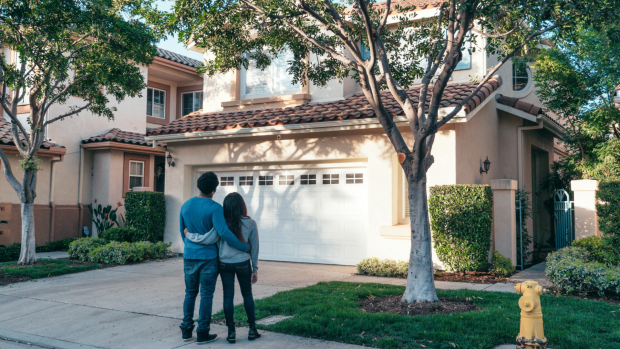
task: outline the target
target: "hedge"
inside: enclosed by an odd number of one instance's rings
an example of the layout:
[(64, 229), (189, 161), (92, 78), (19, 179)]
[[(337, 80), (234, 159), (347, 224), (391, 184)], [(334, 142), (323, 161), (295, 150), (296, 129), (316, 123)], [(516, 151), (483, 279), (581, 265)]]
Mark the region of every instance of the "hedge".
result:
[(123, 228), (112, 228), (105, 231), (99, 236), (104, 239), (109, 241), (126, 242), (134, 242), (138, 241), (138, 234), (135, 228), (131, 227), (127, 227)]
[(492, 258), (492, 262), (489, 271), (494, 275), (500, 277), (509, 277), (514, 273), (516, 269), (509, 259), (503, 256), (497, 251), (493, 251)]
[(72, 243), (70, 248), (69, 253), (71, 259), (78, 259), (82, 261), (88, 261), (111, 264), (125, 264), (129, 262), (140, 262), (149, 259), (160, 259), (168, 257), (170, 244), (161, 242), (153, 243), (145, 241), (131, 243), (114, 241), (110, 242), (101, 238), (83, 238)]
[(600, 183), (596, 194), (597, 198), (600, 203), (596, 205), (597, 213), (599, 220), (599, 228), (604, 235), (613, 238), (616, 243), (620, 245), (620, 182), (616, 181), (614, 182), (604, 182)]
[(429, 208), (432, 234), (437, 255), (447, 269), (460, 272), (469, 271), (482, 271), (487, 269), (489, 253), (491, 242), (492, 214), (492, 192), (489, 185), (445, 185), (430, 187)]
[(620, 269), (606, 266), (606, 265), (592, 260), (590, 253), (583, 248), (571, 246), (562, 249), (548, 256), (545, 272), (548, 279), (551, 282), (558, 288), (560, 292), (584, 295), (591, 293), (595, 293), (600, 296), (610, 295), (615, 296), (620, 295)]
[(159, 242), (163, 241), (166, 220), (165, 197), (163, 193), (157, 192), (128, 192), (125, 198), (126, 220), (127, 226), (135, 228), (137, 238), (133, 241), (144, 241)]
[[(46, 252), (63, 251), (68, 251), (69, 247), (72, 242), (76, 240), (75, 238), (68, 238), (66, 239), (52, 241), (48, 242), (45, 246), (36, 245), (36, 253)], [(17, 261), (19, 258), (21, 250), (21, 243), (14, 243), (6, 247), (0, 246), (0, 262), (10, 262)]]
[(620, 246), (613, 241), (610, 237), (606, 237), (602, 238), (597, 236), (590, 236), (585, 238), (580, 239), (573, 242), (572, 246), (581, 248), (585, 250), (589, 253), (591, 260), (604, 264), (610, 267), (620, 267)]
[(108, 243), (108, 241), (104, 239), (100, 238), (83, 238), (75, 241), (71, 243), (69, 248), (68, 253), (71, 259), (77, 259), (83, 261), (88, 261), (88, 254), (93, 250)]
[(21, 248), (21, 244), (17, 243), (15, 243), (5, 247), (1, 246), (0, 247), (0, 262), (9, 262), (16, 261), (19, 259)]
[(357, 269), (359, 274), (364, 275), (387, 277), (393, 277), (406, 278), (407, 276), (409, 264), (407, 261), (381, 260), (375, 257), (373, 258), (366, 258), (357, 264)]

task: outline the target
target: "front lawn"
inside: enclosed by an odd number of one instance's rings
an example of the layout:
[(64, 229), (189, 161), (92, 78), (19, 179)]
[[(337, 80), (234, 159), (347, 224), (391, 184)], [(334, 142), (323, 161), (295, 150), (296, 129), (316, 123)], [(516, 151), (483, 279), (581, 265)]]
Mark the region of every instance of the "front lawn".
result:
[[(438, 291), (439, 297), (470, 299), (480, 310), (466, 313), (440, 314), (425, 316), (410, 316), (385, 313), (367, 313), (359, 308), (359, 299), (372, 295), (378, 297), (403, 293), (405, 287), (365, 283), (329, 282), (294, 290), (281, 292), (271, 297), (255, 301), (258, 319), (271, 315), (294, 315), (293, 318), (262, 328), (270, 331), (381, 348), (455, 348), (490, 349), (497, 345), (514, 343), (519, 330), (520, 310), (518, 306), (518, 294), (465, 290), (451, 291)], [(545, 334), (549, 341), (549, 347), (557, 349), (607, 349), (620, 348), (620, 307), (607, 303), (563, 297), (543, 296), (542, 301), (544, 316)], [(235, 321), (245, 326), (247, 318), (242, 305), (235, 308)], [(215, 315), (213, 319), (223, 319), (223, 311)]]
[(12, 262), (0, 263), (0, 286), (16, 282), (62, 275), (98, 269), (102, 268), (101, 264), (63, 259), (41, 259), (31, 266), (18, 266), (16, 262)]

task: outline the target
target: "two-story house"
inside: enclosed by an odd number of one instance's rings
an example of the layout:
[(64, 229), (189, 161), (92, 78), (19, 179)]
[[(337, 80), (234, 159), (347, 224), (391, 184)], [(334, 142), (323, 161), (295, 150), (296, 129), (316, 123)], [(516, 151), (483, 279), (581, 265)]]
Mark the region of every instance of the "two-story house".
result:
[[(221, 203), (226, 194), (235, 191), (241, 193), (248, 206), (249, 215), (258, 222), (261, 240), (260, 258), (267, 260), (343, 264), (354, 264), (366, 257), (409, 259), (410, 233), (405, 181), (393, 149), (356, 82), (352, 79), (330, 82), (324, 87), (294, 84), (286, 70), (289, 57), (283, 53), (263, 72), (250, 63), (249, 68), (205, 78), (203, 108), (162, 127), (149, 130), (146, 140), (167, 143), (167, 150), (177, 165), (166, 169), (167, 224), (165, 239), (175, 251), (182, 252), (183, 244), (178, 229), (178, 213), (183, 202), (197, 194), (196, 179), (204, 171), (215, 171), (221, 178), (215, 199)], [(542, 203), (549, 194), (545, 192), (542, 183), (554, 158), (554, 140), (562, 132), (559, 124), (543, 113), (535, 93), (530, 68), (517, 69), (508, 63), (450, 123), (443, 126), (437, 134), (433, 149), (435, 161), (428, 173), (428, 186), (447, 184), (489, 184), (492, 179), (515, 179), (522, 189), (535, 193), (534, 210), (542, 210)], [(479, 47), (474, 51), (464, 51), (464, 57), (445, 92), (441, 106), (444, 113), (475, 88), (471, 77), (481, 77), (497, 60)], [(409, 144), (414, 143), (399, 105), (385, 92), (383, 103), (393, 114)], [(535, 235), (550, 229), (549, 217), (542, 214), (528, 223)], [(425, 4), (418, 12), (420, 18), (436, 15), (437, 9)], [(487, 158), (492, 163), (487, 173), (481, 171), (482, 162)], [(417, 96), (417, 86), (410, 88), (412, 96)]]
[[(148, 129), (166, 125), (184, 115), (202, 109), (204, 78), (195, 72), (200, 61), (159, 48), (151, 66), (139, 67), (147, 86), (140, 97), (126, 99), (114, 106), (118, 109), (112, 121), (83, 112), (78, 116), (51, 124), (47, 131), (47, 140), (39, 152), (42, 170), (39, 174), (35, 204), (35, 227), (37, 244), (43, 245), (48, 241), (80, 236), (85, 225), (92, 232), (91, 219), (87, 206), (97, 200), (99, 204), (115, 206), (124, 202), (125, 193), (133, 189), (164, 191), (166, 168), (163, 147), (151, 147), (144, 138)], [(0, 246), (21, 241), (20, 205), (17, 196), (3, 177), (0, 181), (0, 204), (5, 203), (5, 210), (11, 210), (9, 222), (1, 225)], [(8, 154), (16, 176), (21, 176), (18, 166), (19, 157), (14, 146), (9, 124), (4, 117), (0, 117), (0, 146)], [(62, 114), (68, 106), (79, 105), (79, 101), (71, 100), (65, 105), (54, 105), (49, 112), (49, 117)], [(24, 120), (28, 117), (29, 105), (19, 106), (20, 118)], [(16, 61), (16, 56), (7, 51), (4, 55)]]

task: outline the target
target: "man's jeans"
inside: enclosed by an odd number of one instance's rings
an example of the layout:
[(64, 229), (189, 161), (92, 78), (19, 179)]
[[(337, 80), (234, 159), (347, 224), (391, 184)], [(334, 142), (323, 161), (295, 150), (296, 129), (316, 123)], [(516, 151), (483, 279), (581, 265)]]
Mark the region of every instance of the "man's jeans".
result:
[(218, 274), (218, 258), (210, 260), (196, 260), (184, 259), (185, 288), (185, 298), (183, 307), (184, 315), (182, 325), (183, 328), (190, 328), (194, 323), (194, 311), (196, 299), (199, 291), (201, 296), (199, 312), (198, 330), (209, 330), (210, 327), (213, 297)]
[(224, 309), (226, 320), (226, 325), (229, 327), (234, 327), (234, 286), (235, 274), (237, 277), (244, 301), (244, 305), (248, 319), (248, 324), (253, 324), (255, 321), (255, 313), (254, 302), (252, 293), (251, 278), (252, 272), (250, 260), (238, 263), (224, 263), (220, 261), (219, 266), (219, 270), (222, 281), (224, 297)]

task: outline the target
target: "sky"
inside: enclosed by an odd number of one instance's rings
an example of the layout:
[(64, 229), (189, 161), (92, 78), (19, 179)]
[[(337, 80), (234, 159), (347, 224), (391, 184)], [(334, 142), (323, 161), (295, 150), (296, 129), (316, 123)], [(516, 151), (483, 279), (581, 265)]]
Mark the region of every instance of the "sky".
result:
[[(161, 41), (157, 46), (164, 49), (202, 61), (202, 54), (192, 51), (188, 50), (182, 43), (179, 43), (177, 35), (170, 36), (165, 40)], [(161, 10), (170, 11), (174, 2), (170, 0), (158, 0), (155, 5)]]

